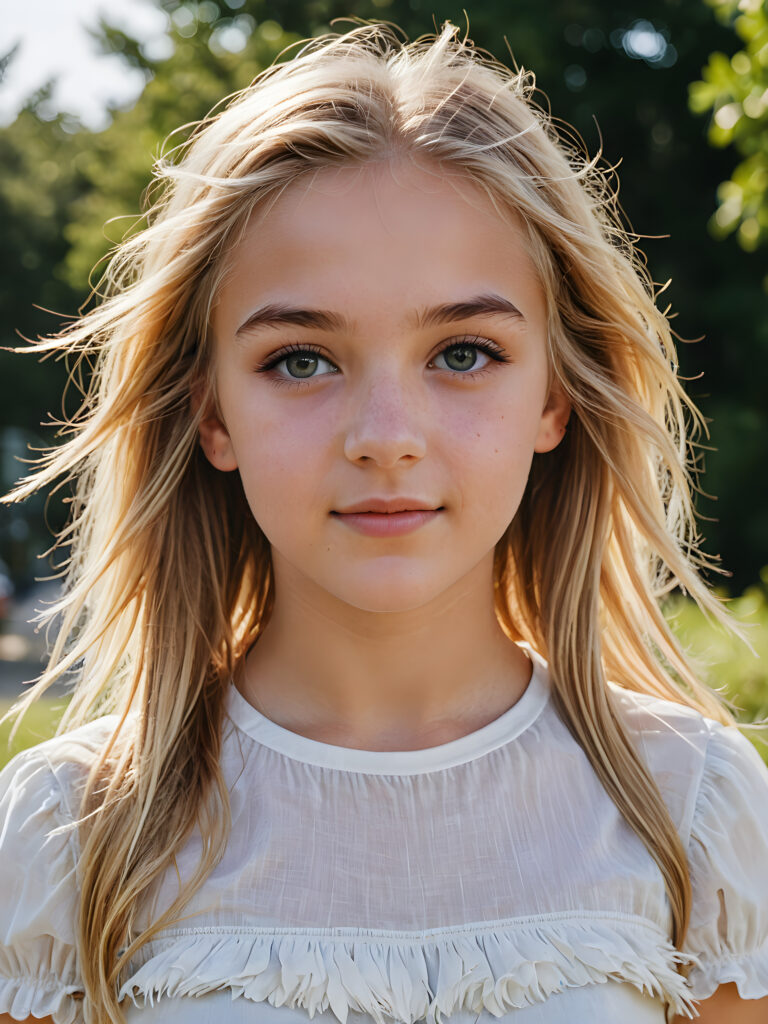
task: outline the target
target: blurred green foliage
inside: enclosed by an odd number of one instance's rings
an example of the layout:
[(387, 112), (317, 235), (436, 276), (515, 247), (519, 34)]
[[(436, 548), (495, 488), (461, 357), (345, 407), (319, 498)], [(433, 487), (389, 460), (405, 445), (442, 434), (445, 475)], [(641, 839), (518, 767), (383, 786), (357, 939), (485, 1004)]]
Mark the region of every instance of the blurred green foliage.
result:
[[(712, 424), (697, 505), (708, 552), (720, 555), (737, 591), (754, 581), (757, 567), (768, 562), (768, 489), (757, 486), (768, 462), (768, 417), (764, 396), (768, 365), (768, 319), (765, 315), (765, 247), (751, 252), (764, 236), (745, 223), (759, 217), (758, 172), (733, 170), (733, 156), (720, 145), (718, 113), (736, 98), (747, 113), (731, 126), (735, 146), (751, 146), (744, 162), (756, 169), (767, 144), (758, 85), (765, 76), (766, 46), (759, 31), (749, 34), (765, 15), (758, 4), (713, 1), (718, 18), (704, 0), (624, 0), (620, 6), (591, 0), (552, 0), (543, 16), (540, 0), (477, 0), (467, 9), (469, 38), (509, 65), (514, 61), (536, 72), (540, 101), (583, 137), (590, 154), (602, 147), (604, 167), (621, 163), (621, 203), (628, 221), (638, 233), (656, 283), (672, 282), (659, 304), (669, 304), (679, 336), (679, 361), (689, 392)], [(144, 72), (147, 84), (140, 99), (128, 109), (113, 109), (111, 124), (103, 131), (89, 132), (72, 117), (55, 113), (44, 90), (31, 98), (15, 122), (0, 131), (0, 215), (7, 226), (0, 282), (0, 345), (16, 344), (15, 329), (29, 337), (53, 331), (87, 299), (89, 271), (126, 233), (139, 228), (153, 161), (184, 140), (191, 124), (229, 93), (247, 86), (259, 70), (296, 52), (284, 48), (309, 36), (350, 28), (349, 17), (395, 22), (411, 39), (433, 31), (447, 18), (466, 30), (465, 0), (154, 0), (167, 15), (169, 52), (161, 56), (103, 21), (95, 33), (103, 49)], [(64, 366), (0, 352), (0, 428), (11, 423), (52, 438), (40, 424), (47, 411), (60, 415)], [(738, 237), (719, 240), (735, 215), (733, 184), (741, 188)], [(734, 30), (745, 35), (744, 58), (722, 57), (738, 44)], [(49, 516), (54, 527), (60, 524), (65, 508), (57, 504)], [(689, 86), (695, 109), (713, 111), (708, 121), (689, 110)], [(711, 76), (725, 61), (735, 78)], [(65, 407), (71, 412), (78, 395), (70, 391)], [(91, 276), (97, 282), (104, 263)]]
[[(742, 628), (752, 651), (739, 637), (708, 621), (695, 603), (677, 594), (665, 603), (665, 615), (698, 670), (699, 678), (713, 689), (718, 690), (736, 705), (734, 713), (741, 722), (752, 722), (768, 717), (768, 566), (760, 573), (760, 582), (749, 587), (738, 597), (727, 602), (728, 610)], [(764, 733), (764, 739), (768, 742), (768, 733)], [(763, 754), (768, 758), (768, 746)]]
[(720, 51), (712, 53), (699, 81), (690, 85), (690, 107), (697, 113), (712, 112), (708, 133), (711, 144), (718, 147), (733, 145), (743, 159), (718, 189), (719, 205), (711, 221), (711, 230), (721, 238), (737, 230), (738, 243), (747, 251), (753, 251), (768, 238), (768, 13), (762, 0), (707, 0), (722, 23), (732, 26), (744, 46), (730, 56)]

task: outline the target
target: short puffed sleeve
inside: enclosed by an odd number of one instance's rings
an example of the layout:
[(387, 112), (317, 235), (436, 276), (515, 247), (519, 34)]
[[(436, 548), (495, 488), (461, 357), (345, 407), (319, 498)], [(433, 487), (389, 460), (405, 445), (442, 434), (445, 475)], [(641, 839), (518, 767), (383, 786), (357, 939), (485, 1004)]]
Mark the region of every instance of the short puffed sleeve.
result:
[(696, 954), (701, 964), (692, 968), (688, 980), (694, 999), (708, 999), (720, 984), (735, 982), (741, 998), (754, 999), (768, 995), (768, 770), (750, 741), (736, 729), (709, 720), (710, 734), (693, 818), (688, 853), (693, 899), (692, 911), (684, 951)]
[(72, 822), (59, 781), (41, 747), (34, 747), (15, 756), (0, 774), (0, 1013), (9, 1013), (15, 1019), (52, 1016), (56, 1024), (74, 1024), (82, 1021), (82, 1001), (74, 996), (82, 992), (75, 946), (77, 911), (76, 838), (73, 830), (65, 827)]

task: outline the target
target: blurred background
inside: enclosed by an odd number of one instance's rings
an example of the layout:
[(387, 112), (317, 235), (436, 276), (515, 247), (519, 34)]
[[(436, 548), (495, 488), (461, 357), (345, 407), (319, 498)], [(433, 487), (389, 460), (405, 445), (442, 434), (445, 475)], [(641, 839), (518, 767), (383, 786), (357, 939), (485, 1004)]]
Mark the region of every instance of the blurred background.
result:
[[(0, 346), (54, 332), (86, 302), (97, 264), (137, 223), (152, 164), (169, 132), (204, 115), (223, 96), (245, 86), (292, 42), (351, 25), (346, 16), (395, 22), (413, 39), (451, 20), (497, 58), (535, 71), (540, 102), (578, 131), (591, 156), (602, 147), (603, 164), (619, 165), (620, 202), (658, 284), (670, 282), (658, 304), (671, 307), (686, 386), (709, 422), (697, 505), (706, 551), (720, 556), (724, 574), (710, 578), (751, 632), (756, 657), (744, 645), (709, 626), (681, 594), (673, 597), (665, 610), (711, 683), (735, 700), (745, 723), (768, 714), (768, 414), (765, 397), (768, 380), (768, 16), (761, 0), (457, 0), (26, 0), (9, 0), (0, 23), (0, 306)], [(30, 624), (34, 611), (57, 594), (46, 550), (66, 517), (66, 488), (55, 494), (0, 508), (0, 715), (41, 668), (46, 639)], [(23, 461), (56, 439), (53, 421), (77, 407), (77, 393), (63, 394), (67, 366), (4, 350), (0, 352), (0, 482), (4, 492), (25, 472)], [(52, 733), (66, 697), (61, 693), (30, 713), (11, 750), (7, 743), (9, 724), (0, 727), (0, 765), (15, 751)], [(767, 761), (768, 746), (753, 739)]]

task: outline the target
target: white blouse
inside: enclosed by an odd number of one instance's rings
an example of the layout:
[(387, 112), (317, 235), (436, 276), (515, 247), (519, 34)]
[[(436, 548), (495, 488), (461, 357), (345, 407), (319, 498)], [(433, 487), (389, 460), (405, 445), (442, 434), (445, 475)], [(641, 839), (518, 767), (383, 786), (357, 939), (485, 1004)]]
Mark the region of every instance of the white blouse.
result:
[[(531, 682), (516, 704), (489, 725), (446, 744), (404, 752), (351, 749), (317, 742), (282, 728), (261, 714), (230, 684), (221, 764), (230, 792), (233, 826), (225, 855), (183, 913), (185, 920), (157, 935), (136, 953), (119, 994), (129, 1024), (306, 1024), (308, 1018), (327, 1024), (413, 1024), (418, 1021), (472, 1024), (497, 1020), (542, 1024), (621, 1020), (622, 1024), (664, 1024), (664, 1001), (685, 1018), (722, 983), (735, 981), (743, 999), (768, 996), (768, 771), (747, 738), (683, 706), (610, 685), (621, 718), (657, 781), (689, 856), (694, 905), (683, 958), (670, 943), (671, 915), (660, 870), (599, 783), (584, 753), (554, 710), (546, 664), (530, 650), (534, 665)], [(0, 1010), (16, 1018), (52, 1015), (56, 1024), (92, 1023), (83, 1001), (76, 941), (78, 832), (70, 828), (86, 761), (111, 732), (116, 720), (110, 715), (20, 753), (0, 772)], [(173, 867), (142, 906), (140, 927), (172, 902), (179, 888)], [(202, 850), (197, 832), (177, 857), (182, 882), (191, 876)], [(674, 968), (679, 961), (693, 964), (687, 982)]]

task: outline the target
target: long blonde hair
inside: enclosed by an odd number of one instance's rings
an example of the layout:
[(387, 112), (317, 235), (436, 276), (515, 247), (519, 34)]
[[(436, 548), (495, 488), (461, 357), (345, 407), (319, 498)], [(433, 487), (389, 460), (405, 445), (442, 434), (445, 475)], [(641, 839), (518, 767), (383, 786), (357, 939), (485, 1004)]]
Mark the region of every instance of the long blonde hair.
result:
[[(363, 23), (304, 43), (295, 58), (268, 68), (215, 115), (201, 121), (188, 142), (154, 168), (158, 195), (147, 213), (147, 226), (120, 246), (110, 262), (101, 303), (57, 334), (37, 341), (32, 351), (69, 354), (92, 371), (83, 406), (32, 475), (3, 500), (16, 501), (59, 479), (76, 482), (71, 519), (57, 541), (69, 550), (63, 596), (47, 613), (62, 623), (47, 669), (14, 711), (22, 713), (61, 676), (78, 676), (59, 734), (108, 711), (119, 717), (110, 741), (89, 773), (81, 807), (84, 823), (78, 944), (85, 988), (96, 1020), (124, 1021), (116, 996), (121, 972), (140, 945), (172, 921), (223, 854), (231, 819), (219, 761), (224, 692), (228, 681), (271, 616), (273, 589), (270, 546), (249, 510), (236, 474), (217, 473), (200, 451), (190, 396), (197, 385), (214, 402), (209, 315), (222, 274), (222, 254), (241, 237), (251, 214), (301, 176), (317, 169), (418, 154), (470, 176), (503, 215), (513, 210), (522, 221), (549, 305), (549, 361), (574, 408), (566, 438), (553, 453), (535, 456), (522, 506), (495, 549), (494, 580), (497, 617), (510, 639), (526, 639), (549, 661), (556, 707), (628, 824), (641, 839), (662, 872), (672, 911), (674, 944), (683, 947), (692, 896), (685, 851), (659, 790), (614, 712), (608, 680), (687, 705), (727, 725), (734, 721), (722, 698), (701, 684), (660, 611), (659, 598), (679, 586), (713, 617), (726, 622), (723, 608), (698, 575), (711, 562), (700, 552), (691, 501), (695, 465), (690, 443), (702, 421), (677, 380), (674, 343), (644, 264), (620, 220), (609, 176), (560, 133), (534, 100), (534, 78), (478, 50), (450, 24), (408, 44), (391, 24)], [(205, 838), (200, 867), (189, 886), (148, 931), (135, 934), (138, 900), (167, 869), (196, 826)]]

